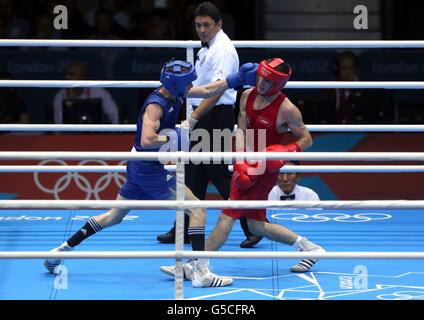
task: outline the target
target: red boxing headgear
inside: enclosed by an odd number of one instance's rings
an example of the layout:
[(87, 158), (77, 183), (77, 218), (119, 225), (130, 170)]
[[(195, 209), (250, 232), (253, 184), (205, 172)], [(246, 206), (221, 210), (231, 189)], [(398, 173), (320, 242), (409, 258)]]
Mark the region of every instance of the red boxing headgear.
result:
[(289, 79), (292, 73), (291, 67), (287, 73), (280, 72), (274, 69), (285, 62), (283, 59), (277, 58), (271, 58), (273, 59), (266, 60), (262, 60), (258, 68), (257, 75), (259, 75), (266, 79), (266, 80), (273, 81), (273, 85), (271, 89), (264, 95), (269, 96), (273, 95), (282, 90), (286, 83)]

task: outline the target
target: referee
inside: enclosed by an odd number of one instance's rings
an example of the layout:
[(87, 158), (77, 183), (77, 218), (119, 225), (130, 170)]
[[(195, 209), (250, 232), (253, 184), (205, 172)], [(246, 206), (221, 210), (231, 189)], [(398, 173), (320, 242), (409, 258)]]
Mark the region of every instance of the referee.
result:
[[(203, 2), (197, 6), (194, 12), (194, 19), (196, 31), (203, 47), (198, 52), (195, 67), (198, 77), (193, 83), (195, 87), (225, 78), (229, 75), (238, 71), (239, 67), (239, 59), (236, 49), (229, 38), (222, 29), (222, 20), (218, 8), (210, 2)], [(213, 141), (213, 129), (233, 131), (235, 122), (234, 105), (236, 101), (237, 93), (234, 89), (229, 89), (221, 95), (205, 99), (191, 99), (193, 110), (192, 115), (182, 124), (193, 129), (203, 129), (208, 131), (210, 139), (210, 151), (232, 151), (225, 148), (225, 144), (220, 141)], [(207, 164), (203, 163), (197, 164), (189, 163), (185, 169), (185, 183), (199, 200), (205, 200), (209, 180), (216, 188), (224, 200), (229, 198), (231, 175), (226, 164)], [(246, 221), (241, 221), (242, 227), (247, 239), (242, 243), (241, 247), (251, 247), (258, 243), (262, 238), (249, 232)], [(168, 232), (157, 237), (158, 241), (165, 243), (175, 243), (175, 223), (173, 228)], [(185, 228), (185, 240), (187, 241), (188, 218), (186, 215)], [(190, 149), (195, 147), (193, 142)], [(219, 146), (219, 150), (215, 148)]]

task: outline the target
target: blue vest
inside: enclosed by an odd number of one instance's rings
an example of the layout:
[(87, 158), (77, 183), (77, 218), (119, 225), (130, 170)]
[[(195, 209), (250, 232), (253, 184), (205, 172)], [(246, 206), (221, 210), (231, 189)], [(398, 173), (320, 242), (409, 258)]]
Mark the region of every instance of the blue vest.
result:
[[(173, 129), (178, 120), (180, 110), (184, 100), (177, 98), (177, 100), (173, 101), (166, 99), (159, 91), (160, 87), (153, 91), (147, 98), (140, 110), (137, 123), (137, 132), (134, 141), (134, 148), (139, 152), (156, 152), (161, 148), (154, 148), (148, 149), (143, 147), (140, 143), (141, 134), (143, 126), (143, 116), (147, 106), (153, 103), (160, 105), (162, 108), (163, 112), (158, 133), (163, 129)], [(168, 173), (163, 164), (158, 161), (131, 160), (127, 162), (127, 180), (138, 185), (147, 185), (155, 183), (162, 185), (166, 181), (166, 177)]]
[[(170, 188), (175, 190), (175, 179), (169, 178), (169, 173), (165, 168), (163, 164), (158, 161), (131, 160), (127, 162), (127, 180), (119, 192), (123, 197), (128, 199), (167, 200), (170, 196)], [(160, 148), (147, 149), (142, 147), (140, 143), (141, 133), (143, 126), (143, 116), (147, 106), (153, 103), (160, 105), (163, 112), (158, 133), (163, 129), (173, 129), (178, 120), (179, 113), (184, 100), (180, 99), (173, 101), (168, 100), (160, 93), (158, 88), (149, 95), (141, 108), (137, 123), (137, 132), (134, 141), (134, 148), (139, 152), (156, 152)]]
[(160, 121), (160, 125), (159, 129), (157, 133), (164, 129), (168, 128), (172, 129), (176, 127), (175, 126), (178, 120), (181, 107), (184, 101), (183, 99), (178, 98), (174, 101), (171, 101), (165, 98), (159, 91), (160, 87), (153, 91), (146, 99), (143, 105), (140, 110), (137, 123), (137, 130), (134, 142), (134, 147), (138, 152), (149, 151), (158, 151), (159, 148), (150, 149), (146, 149), (142, 147), (140, 143), (143, 123), (143, 117), (145, 109), (148, 105), (153, 103), (157, 104), (161, 106), (163, 111), (163, 115)]

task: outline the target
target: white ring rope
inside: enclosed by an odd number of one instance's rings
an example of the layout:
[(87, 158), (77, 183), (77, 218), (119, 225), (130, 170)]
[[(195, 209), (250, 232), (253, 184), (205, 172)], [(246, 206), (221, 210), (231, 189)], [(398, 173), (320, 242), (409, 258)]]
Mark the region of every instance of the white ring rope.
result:
[[(113, 47), (117, 48), (128, 47), (152, 47), (161, 48), (165, 47), (184, 48), (201, 48), (201, 42), (189, 40), (185, 41), (163, 40), (51, 40), (15, 39), (0, 39), (0, 46), (34, 47)], [(424, 48), (424, 41), (416, 40), (412, 41), (408, 40), (404, 41), (382, 40), (319, 40), (308, 41), (269, 41), (231, 41), (237, 48), (306, 48), (310, 49), (327, 48)]]
[[(0, 80), (0, 87), (10, 87), (21, 88), (25, 87), (36, 88), (64, 88), (87, 87), (116, 88), (156, 88), (162, 84), (158, 81), (93, 81), (85, 80), (81, 81), (59, 80)], [(285, 87), (288, 89), (298, 89), (309, 88), (313, 89), (328, 88), (340, 88), (351, 89), (358, 88), (381, 89), (424, 89), (424, 81), (405, 81), (401, 82), (397, 81), (289, 81)]]
[[(78, 132), (82, 131), (89, 132), (136, 132), (136, 124), (123, 124), (119, 125), (107, 124), (91, 124), (87, 125), (73, 124), (0, 124), (0, 131), (36, 132), (41, 131), (70, 132)], [(307, 125), (306, 126), (310, 132), (424, 132), (424, 125), (364, 125)]]
[[(424, 165), (305, 165), (299, 166), (287, 165), (280, 169), (280, 173), (288, 172), (301, 173), (308, 172), (331, 173), (405, 173), (424, 172)], [(0, 173), (18, 173), (47, 172), (53, 173), (64, 172), (79, 172), (102, 173), (110, 172), (125, 173), (126, 171), (126, 166), (122, 165), (91, 165), (87, 166), (79, 165), (0, 165)], [(165, 165), (164, 168), (170, 172), (175, 172), (176, 166), (174, 165)], [(230, 164), (228, 168), (231, 173), (233, 168)]]
[(251, 252), (234, 252), (212, 251), (152, 251), (148, 252), (144, 251), (106, 251), (98, 252), (94, 251), (76, 252), (49, 252), (27, 251), (22, 251), (12, 252), (0, 252), (0, 259), (147, 259), (170, 258), (180, 259), (185, 258), (209, 258), (232, 259), (424, 259), (424, 252), (327, 252), (323, 253), (303, 252), (277, 252), (273, 251)]
[(0, 160), (135, 160), (158, 161), (175, 161), (180, 160), (188, 162), (189, 160), (206, 161), (227, 161), (240, 160), (259, 161), (267, 159), (272, 160), (279, 160), (277, 159), (308, 161), (424, 161), (424, 152), (293, 152), (208, 152), (69, 152), (65, 151), (51, 152), (32, 152), (9, 151), (5, 152), (0, 152)]
[(156, 88), (162, 84), (158, 81), (97, 81), (81, 80), (77, 81), (65, 80), (0, 80), (0, 87), (10, 87), (21, 88), (25, 87), (36, 88), (64, 88), (87, 87), (117, 88)]
[(134, 124), (121, 125), (107, 124), (91, 124), (87, 125), (75, 124), (0, 124), (0, 131), (33, 132), (43, 131), (66, 132), (119, 132), (136, 132), (136, 125)]
[(243, 209), (297, 208), (306, 209), (306, 208), (331, 209), (365, 209), (369, 210), (382, 209), (424, 209), (424, 200), (360, 200), (338, 201), (271, 201), (257, 200), (253, 201), (241, 200), (235, 201), (213, 200), (196, 201), (188, 200), (181, 201), (169, 200), (158, 201), (150, 200), (103, 200), (99, 201), (95, 200), (0, 200), (0, 208), (6, 208), (10, 209), (25, 208), (60, 209), (109, 209), (113, 208), (128, 209), (174, 209), (182, 206), (184, 209), (197, 208), (222, 209), (222, 208)]

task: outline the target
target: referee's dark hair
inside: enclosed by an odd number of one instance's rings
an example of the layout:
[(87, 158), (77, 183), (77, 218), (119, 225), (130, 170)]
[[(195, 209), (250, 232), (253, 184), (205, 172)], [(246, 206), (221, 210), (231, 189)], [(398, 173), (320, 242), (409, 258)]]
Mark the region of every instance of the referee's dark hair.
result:
[(210, 2), (204, 2), (200, 4), (199, 4), (195, 10), (194, 13), (194, 18), (198, 16), (208, 16), (214, 20), (216, 24), (217, 23), (221, 20), (221, 15), (216, 5)]

